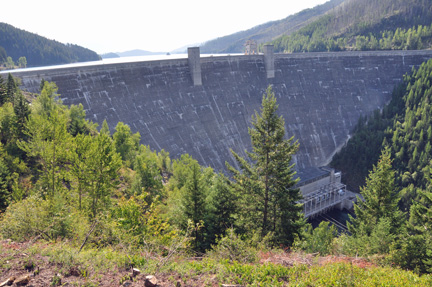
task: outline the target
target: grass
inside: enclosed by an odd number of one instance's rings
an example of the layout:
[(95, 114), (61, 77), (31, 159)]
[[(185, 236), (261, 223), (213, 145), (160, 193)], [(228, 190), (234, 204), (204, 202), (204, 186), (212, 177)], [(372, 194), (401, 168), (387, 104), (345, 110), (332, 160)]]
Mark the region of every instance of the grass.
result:
[[(95, 248), (85, 248), (79, 253), (78, 248), (63, 242), (50, 243), (39, 242), (22, 249), (11, 249), (0, 244), (0, 273), (14, 268), (23, 271), (30, 261), (36, 266), (40, 266), (43, 258), (54, 270), (54, 274), (68, 275), (73, 270), (79, 270), (79, 275), (81, 282), (76, 286), (99, 286), (98, 282), (107, 274), (119, 274), (110, 280), (116, 285), (128, 280), (127, 275), (132, 266), (140, 269), (143, 274), (154, 274), (166, 284), (160, 286), (172, 286), (178, 281), (184, 286), (219, 286), (223, 284), (237, 284), (247, 286), (387, 286), (432, 286), (432, 277), (428, 275), (420, 276), (412, 272), (390, 267), (377, 266), (373, 264), (357, 264), (353, 261), (345, 260), (325, 260), (314, 259), (312, 263), (306, 264), (302, 262), (288, 265), (272, 262), (270, 257), (266, 254), (266, 263), (241, 263), (234, 261), (205, 258), (201, 260), (190, 260), (184, 256), (173, 257), (161, 266), (162, 257), (150, 256), (139, 249), (126, 251), (119, 248), (108, 247), (99, 249)], [(26, 260), (13, 261), (13, 257), (21, 254), (27, 254)], [(15, 262), (20, 262), (21, 266), (14, 266)], [(283, 256), (279, 252), (278, 256)]]

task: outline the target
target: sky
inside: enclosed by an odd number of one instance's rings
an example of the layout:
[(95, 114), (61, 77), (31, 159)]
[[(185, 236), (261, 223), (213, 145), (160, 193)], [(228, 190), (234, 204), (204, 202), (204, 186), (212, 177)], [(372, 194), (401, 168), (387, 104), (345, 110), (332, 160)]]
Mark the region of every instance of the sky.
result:
[(210, 1), (202, 0), (113, 0), (37, 0), (3, 0), (1, 6), (0, 21), (30, 32), (64, 43), (76, 44), (90, 49), (100, 54), (111, 52), (121, 52), (137, 49), (155, 52), (170, 52), (181, 47), (197, 45), (203, 42), (239, 32), (270, 21), (283, 19), (304, 9), (314, 7), (328, 0), (267, 0), (263, 1), (225, 0)]

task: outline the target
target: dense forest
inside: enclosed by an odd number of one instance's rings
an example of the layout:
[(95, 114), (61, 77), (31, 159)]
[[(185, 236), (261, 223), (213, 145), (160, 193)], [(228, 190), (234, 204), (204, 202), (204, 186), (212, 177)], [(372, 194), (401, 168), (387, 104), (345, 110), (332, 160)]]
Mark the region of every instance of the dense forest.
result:
[(372, 0), (349, 0), (336, 7), (331, 11), (317, 20), (291, 34), (280, 37), (272, 42), (275, 46), (275, 51), (288, 53), (297, 52), (311, 52), (357, 50), (405, 50), (430, 48), (432, 44), (432, 9), (429, 0), (384, 0), (380, 1)]
[[(0, 65), (3, 64), (8, 67), (12, 67), (14, 62), (17, 63), (21, 57), (25, 57), (26, 61), (26, 66), (30, 67), (39, 66), (43, 66), (78, 62), (93, 61), (99, 60), (101, 58), (95, 52), (77, 45), (69, 44), (63, 44), (54, 40), (50, 40), (41, 36), (16, 28), (8, 24), (0, 23)], [(18, 63), (16, 66), (23, 66)]]

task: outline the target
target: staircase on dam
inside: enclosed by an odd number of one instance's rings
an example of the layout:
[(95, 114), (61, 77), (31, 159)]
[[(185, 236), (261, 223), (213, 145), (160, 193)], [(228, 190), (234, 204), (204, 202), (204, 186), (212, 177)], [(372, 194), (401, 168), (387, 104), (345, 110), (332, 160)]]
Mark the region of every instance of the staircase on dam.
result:
[[(263, 54), (247, 55), (201, 56), (198, 48), (190, 48), (188, 58), (117, 63), (98, 62), (0, 72), (5, 77), (9, 72), (21, 79), (21, 88), (37, 94), (42, 79), (56, 83), (63, 103), (67, 105), (83, 105), (88, 119), (100, 125), (106, 119), (112, 132), (120, 120), (131, 127), (131, 131), (140, 133), (142, 143), (157, 151), (164, 150), (169, 152), (171, 158), (175, 159), (187, 152), (202, 165), (212, 167), (217, 171), (226, 171), (225, 161), (237, 168), (231, 149), (244, 158), (251, 147), (248, 129), (251, 125), (251, 116), (260, 109), (262, 97), (268, 86), (272, 86), (279, 106), (278, 113), (284, 118), (287, 137), (294, 136), (300, 147), (293, 159), (298, 170), (327, 165), (335, 152), (346, 143), (360, 116), (367, 116), (390, 101), (393, 88), (402, 81), (404, 75), (432, 57), (432, 50), (418, 51), (346, 52), (324, 53), (273, 54), (273, 46), (266, 46)], [(336, 196), (330, 196), (326, 201), (335, 200)], [(318, 193), (312, 201), (317, 202)], [(319, 208), (314, 202), (314, 210)]]

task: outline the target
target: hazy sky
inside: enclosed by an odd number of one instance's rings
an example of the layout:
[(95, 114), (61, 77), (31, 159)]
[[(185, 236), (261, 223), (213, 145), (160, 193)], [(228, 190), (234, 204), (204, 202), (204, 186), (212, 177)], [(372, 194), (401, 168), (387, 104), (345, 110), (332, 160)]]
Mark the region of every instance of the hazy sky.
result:
[(24, 30), (64, 43), (77, 44), (93, 50), (98, 53), (119, 52), (135, 49), (166, 52), (188, 45), (196, 44), (251, 28), (269, 21), (282, 19), (307, 8), (311, 8), (327, 0), (248, 0), (219, 0), (215, 1), (197, 0), (114, 0), (76, 0), (72, 1), (60, 0), (2, 0), (1, 7), (0, 22), (4, 22)]

